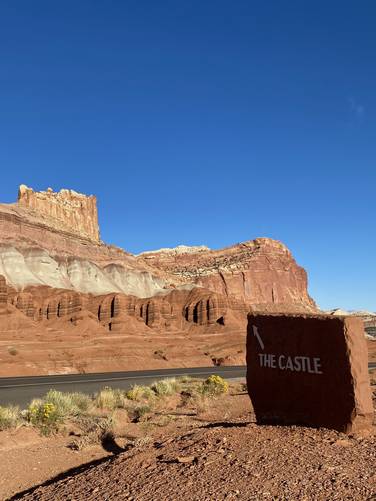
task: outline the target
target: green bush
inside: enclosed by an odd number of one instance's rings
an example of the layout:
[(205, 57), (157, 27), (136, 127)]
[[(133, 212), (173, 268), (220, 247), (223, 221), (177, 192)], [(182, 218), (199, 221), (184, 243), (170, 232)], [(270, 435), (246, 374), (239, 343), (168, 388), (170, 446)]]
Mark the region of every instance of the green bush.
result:
[(0, 431), (11, 428), (15, 428), (21, 421), (21, 417), (20, 412), (18, 407), (11, 405), (9, 406), (0, 406)]
[(175, 378), (167, 378), (169, 379), (165, 379), (158, 381), (154, 382), (151, 386), (151, 388), (155, 393), (158, 396), (169, 396), (174, 394), (180, 391), (180, 382)]
[(202, 384), (201, 393), (210, 397), (215, 397), (224, 394), (228, 393), (229, 386), (227, 382), (221, 377), (217, 375), (210, 375)]

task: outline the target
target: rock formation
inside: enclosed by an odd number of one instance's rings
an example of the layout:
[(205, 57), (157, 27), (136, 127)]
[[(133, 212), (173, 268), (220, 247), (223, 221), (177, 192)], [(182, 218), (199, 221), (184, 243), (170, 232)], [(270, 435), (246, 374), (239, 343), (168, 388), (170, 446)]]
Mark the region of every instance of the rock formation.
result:
[(43, 286), (33, 286), (19, 292), (11, 288), (8, 292), (8, 314), (0, 316), (0, 338), (13, 348), (11, 353), (1, 353), (0, 375), (25, 375), (90, 371), (101, 372), (108, 370), (132, 370), (146, 368), (221, 365), (241, 365), (244, 361), (247, 305), (202, 288), (186, 288), (174, 290), (148, 298), (140, 298), (119, 293), (96, 296)]
[(8, 296), (7, 291), (7, 287), (5, 278), (1, 275), (0, 276), (0, 315), (5, 314), (6, 314), (7, 310), (7, 298)]
[(63, 189), (56, 194), (50, 187), (47, 191), (36, 192), (24, 185), (19, 186), (18, 203), (19, 206), (34, 211), (42, 217), (47, 217), (51, 226), (58, 230), (66, 231), (77, 234), (82, 238), (86, 238), (98, 242), (100, 241), (98, 221), (96, 197), (83, 195), (72, 190)]
[(315, 310), (315, 305), (307, 291), (307, 279), (305, 271), (297, 265), (288, 249), (281, 243), (270, 239), (262, 238), (218, 250), (211, 250), (204, 246), (191, 247), (179, 246), (174, 249), (162, 249), (133, 256), (118, 248), (100, 242), (95, 197), (87, 197), (70, 190), (36, 192), (22, 185), (19, 191), (19, 201), (14, 204), (0, 204), (0, 272), (12, 286), (21, 291), (28, 286), (47, 285), (54, 288), (68, 289), (86, 293), (103, 294), (112, 292), (147, 298), (159, 293), (186, 286), (200, 286), (228, 297), (237, 299), (262, 309), (286, 311)]
[(159, 271), (137, 261), (135, 257), (119, 248), (107, 245), (99, 241), (99, 231), (97, 223), (97, 214), (95, 197), (86, 197), (69, 190), (61, 190), (58, 194), (51, 191), (37, 193), (21, 185), (18, 202), (14, 204), (0, 204), (0, 272), (12, 286), (20, 290), (27, 286), (46, 285), (56, 288), (72, 289), (82, 292), (90, 292), (94, 294), (104, 294), (110, 292), (121, 292), (147, 298), (165, 289), (165, 280)]
[(269, 239), (258, 239), (219, 250), (211, 250), (205, 246), (189, 247), (185, 246), (146, 252), (135, 257), (123, 250), (100, 241), (95, 197), (87, 197), (70, 190), (38, 192), (21, 185), (17, 204), (0, 204), (0, 276), (0, 332), (2, 341), (21, 346), (22, 358), (7, 354), (0, 365), (1, 375), (136, 369), (149, 367), (244, 363), (244, 353), (247, 311), (254, 310), (273, 312), (317, 311), (315, 304), (308, 294), (306, 272), (297, 265), (290, 252), (282, 243)]
[(288, 309), (292, 307), (315, 308), (315, 304), (308, 294), (307, 289), (307, 276), (305, 270), (297, 265), (288, 249), (280, 242), (265, 238), (259, 238), (254, 240), (235, 245), (228, 248), (217, 250), (206, 250), (193, 248), (187, 252), (177, 252), (173, 249), (144, 253), (139, 256), (139, 260), (145, 260), (148, 264), (160, 269), (185, 282), (191, 282), (229, 297), (233, 297), (254, 305), (271, 304), (278, 304)]

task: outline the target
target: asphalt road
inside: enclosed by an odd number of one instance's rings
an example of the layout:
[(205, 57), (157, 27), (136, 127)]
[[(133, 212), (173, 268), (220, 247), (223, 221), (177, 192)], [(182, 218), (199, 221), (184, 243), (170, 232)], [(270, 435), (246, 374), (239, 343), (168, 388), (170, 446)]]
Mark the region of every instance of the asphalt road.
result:
[(203, 378), (213, 374), (216, 374), (228, 379), (245, 377), (246, 371), (246, 366), (236, 366), (193, 368), (171, 369), (164, 369), (140, 371), (62, 375), (48, 376), (40, 376), (18, 377), (0, 378), (0, 405), (15, 404), (25, 408), (33, 398), (43, 397), (49, 389), (69, 392), (78, 391), (90, 394), (94, 393), (106, 386), (124, 389), (130, 389), (132, 385), (136, 384), (143, 385), (149, 385), (155, 380), (186, 375), (199, 378)]
[[(170, 369), (164, 369), (141, 371), (61, 375), (0, 378), (0, 405), (15, 404), (24, 407), (34, 398), (42, 397), (51, 388), (63, 391), (78, 391), (91, 395), (107, 385), (114, 388), (129, 389), (133, 384), (148, 385), (155, 380), (186, 375), (199, 378), (215, 374), (219, 375), (227, 379), (242, 378), (246, 376), (246, 366), (231, 366), (217, 367)], [(376, 369), (376, 361), (369, 363), (369, 369)]]

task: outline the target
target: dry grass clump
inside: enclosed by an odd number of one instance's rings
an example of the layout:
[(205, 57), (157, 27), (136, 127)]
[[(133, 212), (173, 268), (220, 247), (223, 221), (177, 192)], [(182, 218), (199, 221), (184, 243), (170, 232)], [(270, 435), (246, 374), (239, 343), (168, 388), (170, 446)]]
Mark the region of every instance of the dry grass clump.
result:
[(69, 445), (70, 448), (74, 450), (81, 450), (91, 445), (95, 445), (109, 439), (114, 439), (114, 431), (115, 421), (113, 416), (103, 418), (91, 416), (87, 416), (80, 419), (78, 423), (82, 431), (80, 436), (76, 437)]
[(135, 407), (133, 411), (134, 421), (137, 422), (141, 421), (143, 417), (150, 413), (152, 409), (150, 405), (142, 405)]
[(150, 413), (154, 407), (150, 404), (135, 404), (137, 405), (132, 405), (128, 406), (127, 410), (129, 417), (132, 422), (140, 422), (144, 420), (146, 415)]
[(184, 407), (193, 408), (196, 410), (197, 414), (200, 414), (207, 411), (209, 407), (210, 401), (209, 397), (201, 391), (201, 385), (186, 390), (181, 392), (181, 400), (180, 407)]
[(136, 385), (134, 385), (126, 394), (127, 399), (138, 402), (146, 401), (146, 402), (154, 399), (156, 395), (154, 391), (148, 386)]
[(16, 406), (11, 405), (9, 406), (0, 406), (0, 431), (4, 431), (3, 430), (17, 427), (21, 422), (21, 416), (19, 408)]
[(184, 386), (184, 389), (181, 393), (181, 401), (180, 406), (185, 407), (194, 407), (198, 415), (207, 411), (212, 403), (210, 403), (213, 398), (217, 398), (228, 393), (229, 387), (228, 383), (220, 376), (213, 375), (204, 380), (195, 380)]
[(55, 390), (50, 390), (46, 395), (43, 400), (47, 403), (53, 404), (59, 417), (62, 419), (78, 416), (89, 411), (93, 405), (92, 399), (87, 395), (77, 392), (69, 393), (65, 393)]
[(126, 397), (123, 391), (117, 389), (113, 389), (109, 387), (105, 387), (97, 394), (94, 403), (99, 409), (111, 411), (117, 408), (126, 408)]
[(126, 420), (147, 425), (150, 421), (152, 412), (162, 417), (156, 424), (163, 427), (170, 422), (172, 418), (162, 416), (168, 416), (170, 411), (176, 411), (177, 407), (191, 406), (199, 413), (208, 410), (211, 400), (227, 393), (229, 388), (228, 383), (221, 377), (213, 375), (204, 381), (186, 376), (178, 378), (168, 378), (156, 381), (151, 386), (135, 385), (127, 392), (109, 387), (105, 387), (92, 397), (78, 392), (66, 393), (51, 389), (42, 399), (34, 399), (25, 411), (20, 412), (18, 408), (13, 406), (5, 407), (0, 407), (0, 430), (15, 427), (23, 422), (27, 422), (39, 429), (44, 434), (58, 431), (65, 422), (70, 421), (82, 431), (77, 447), (81, 447), (85, 443), (96, 443), (103, 438), (104, 434), (112, 432), (116, 412), (124, 413)]
[(179, 392), (181, 388), (181, 384), (179, 380), (175, 378), (166, 378), (168, 379), (163, 379), (155, 382), (151, 385), (151, 389), (154, 391), (157, 396), (161, 397), (166, 396), (170, 396)]

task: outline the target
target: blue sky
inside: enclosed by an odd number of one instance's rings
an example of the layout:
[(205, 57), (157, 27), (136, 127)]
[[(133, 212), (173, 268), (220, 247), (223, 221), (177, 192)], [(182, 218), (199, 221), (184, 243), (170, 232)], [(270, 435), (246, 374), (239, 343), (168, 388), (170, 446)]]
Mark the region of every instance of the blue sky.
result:
[(3, 1), (0, 6), (0, 201), (14, 202), (20, 182), (39, 189), (67, 187), (98, 196), (102, 239), (133, 252), (181, 244), (206, 244), (215, 249), (263, 235), (283, 241), (308, 272), (310, 293), (323, 308), (376, 309), (375, 223), (376, 167), (376, 4), (372, 1), (288, 1), (106, 1)]

